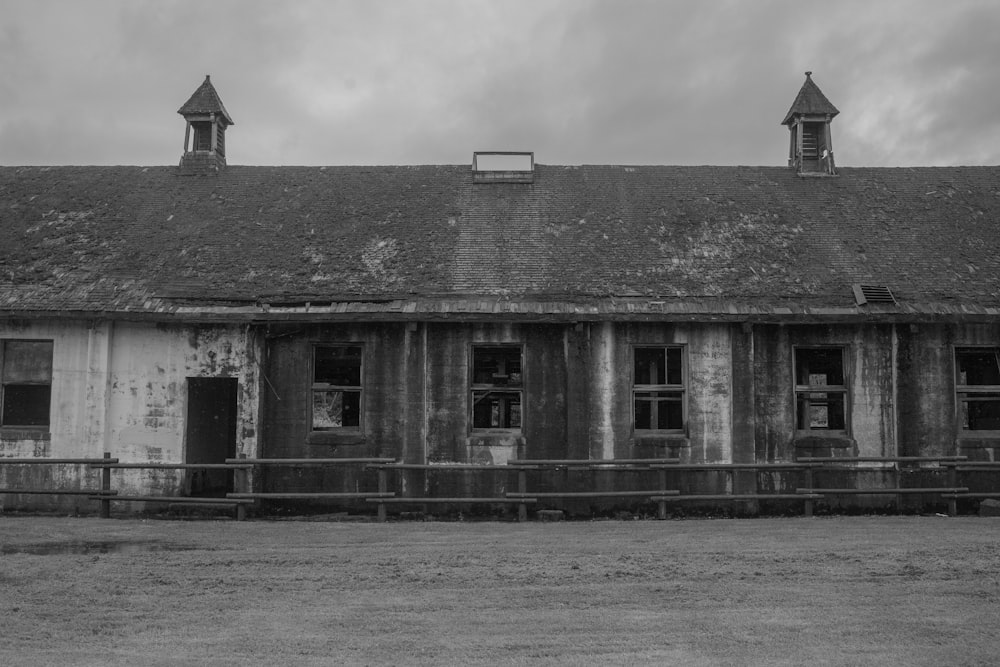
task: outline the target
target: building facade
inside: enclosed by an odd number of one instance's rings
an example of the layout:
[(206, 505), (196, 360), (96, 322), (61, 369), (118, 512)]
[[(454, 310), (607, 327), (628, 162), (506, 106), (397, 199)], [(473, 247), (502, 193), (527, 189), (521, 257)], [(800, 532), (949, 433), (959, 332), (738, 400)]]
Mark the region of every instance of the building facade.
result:
[[(831, 124), (838, 112), (808, 76), (783, 122), (790, 130), (788, 167), (553, 166), (536, 164), (532, 153), (477, 153), (471, 166), (361, 167), (248, 167), (226, 164), (224, 137), (233, 121), (208, 78), (180, 111), (187, 122), (183, 156), (178, 167), (0, 167), (0, 456), (13, 458), (115, 457), (124, 462), (211, 463), (231, 458), (391, 458), (409, 463), (506, 464), (510, 460), (674, 457), (689, 463), (789, 462), (805, 456), (962, 456), (993, 461), (1000, 439), (1000, 167), (845, 168), (834, 165)], [(117, 488), (137, 494), (219, 494), (233, 488), (224, 472), (116, 470)], [(253, 478), (257, 490), (357, 489), (366, 472), (288, 469)], [(0, 465), (0, 487), (44, 482), (68, 489), (86, 483), (78, 466), (38, 470)], [(62, 501), (8, 495), (0, 499), (7, 507)], [(503, 476), (474, 483), (503, 487)]]

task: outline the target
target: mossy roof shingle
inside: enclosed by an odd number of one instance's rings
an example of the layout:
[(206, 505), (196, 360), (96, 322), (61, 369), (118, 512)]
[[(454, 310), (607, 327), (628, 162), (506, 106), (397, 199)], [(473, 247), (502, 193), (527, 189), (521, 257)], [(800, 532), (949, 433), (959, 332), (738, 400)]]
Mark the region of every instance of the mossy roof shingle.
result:
[(420, 300), (429, 310), (455, 299), (588, 303), (611, 299), (652, 299), (676, 304), (707, 303), (828, 308), (853, 307), (852, 283), (888, 285), (902, 304), (942, 304), (942, 308), (994, 308), (1000, 306), (1000, 167), (908, 168), (844, 168), (836, 178), (800, 178), (784, 167), (537, 166), (534, 184), (473, 184), (469, 166), (359, 167), (229, 167), (217, 176), (181, 176), (176, 167), (0, 167), (0, 311), (8, 313), (47, 310), (114, 312), (171, 310), (177, 303)]

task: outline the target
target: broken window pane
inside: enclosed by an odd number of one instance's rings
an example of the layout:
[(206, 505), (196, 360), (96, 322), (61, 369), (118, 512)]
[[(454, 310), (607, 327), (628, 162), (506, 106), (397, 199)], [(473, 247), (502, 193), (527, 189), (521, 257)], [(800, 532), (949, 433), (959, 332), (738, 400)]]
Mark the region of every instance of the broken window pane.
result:
[(1000, 431), (1000, 394), (980, 394), (966, 397), (961, 403), (962, 417), (962, 426), (963, 430), (982, 431)]
[(330, 347), (319, 347), (315, 349), (314, 383), (320, 383), (334, 386), (355, 387), (361, 387), (361, 372), (362, 350), (360, 346), (332, 346)]
[(313, 391), (313, 429), (317, 430), (348, 427), (358, 427), (360, 423), (360, 391)]
[(522, 383), (521, 352), (520, 347), (483, 347), (473, 348), (473, 383), (477, 385), (508, 386), (518, 386)]
[(509, 428), (513, 429), (521, 427), (521, 396), (520, 392), (473, 391), (473, 428)]
[(843, 348), (799, 348), (795, 349), (796, 381), (797, 385), (826, 386), (844, 386), (844, 357)]
[(1000, 352), (1000, 348), (959, 348), (955, 350), (956, 358), (956, 374), (957, 400), (959, 408), (959, 428), (963, 431), (1000, 431)]
[(956, 355), (957, 385), (989, 385), (1000, 386), (1000, 349), (988, 348), (956, 349)]
[(847, 392), (845, 386), (845, 349), (841, 347), (822, 347), (820, 348), (795, 348), (794, 353), (796, 392), (796, 429), (802, 431), (824, 431), (847, 432)]
[(471, 394), (472, 408), (472, 429), (522, 429), (522, 390), (523, 383), (522, 350), (521, 345), (483, 345), (472, 347), (472, 390)]
[(819, 393), (799, 394), (797, 402), (797, 430), (825, 430), (842, 431), (846, 430), (845, 393)]
[(312, 430), (325, 430), (343, 428), (359, 428), (362, 391), (362, 371), (363, 347), (356, 345), (331, 345), (315, 347), (314, 354), (312, 408)]

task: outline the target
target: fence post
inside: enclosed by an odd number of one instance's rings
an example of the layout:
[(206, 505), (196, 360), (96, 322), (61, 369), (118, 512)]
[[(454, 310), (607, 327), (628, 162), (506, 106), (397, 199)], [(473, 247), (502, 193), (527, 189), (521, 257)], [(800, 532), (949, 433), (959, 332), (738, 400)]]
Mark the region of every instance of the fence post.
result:
[[(380, 466), (377, 470), (378, 488), (378, 494), (384, 494), (387, 492), (387, 472), (386, 468)], [(380, 501), (378, 504), (378, 511), (377, 520), (384, 523), (387, 519), (387, 514), (386, 503)], [(380, 495), (380, 499), (385, 497)]]
[[(518, 493), (526, 493), (527, 483), (527, 475), (525, 469), (522, 468), (518, 470)], [(522, 502), (518, 506), (518, 521), (523, 522), (527, 521), (527, 504)]]
[[(904, 474), (903, 463), (899, 461), (893, 463), (895, 470), (895, 488), (899, 489), (902, 488), (903, 472)], [(902, 494), (895, 494), (895, 501), (897, 513), (902, 515), (903, 509), (904, 498)]]
[[(659, 468), (658, 473), (659, 490), (662, 494), (666, 494), (667, 472), (665, 468)], [(667, 515), (666, 510), (666, 501), (661, 498), (658, 502), (658, 519), (665, 520)]]
[[(102, 498), (100, 501), (100, 517), (105, 519), (110, 518), (110, 507), (111, 503), (110, 499), (111, 483), (111, 468), (106, 465), (101, 468), (101, 484)], [(102, 457), (106, 460), (111, 458), (110, 452), (104, 452)]]
[(952, 490), (948, 491), (953, 496), (949, 498), (948, 505), (948, 514), (953, 517), (957, 515), (957, 498), (953, 497), (956, 492), (954, 490), (957, 486), (957, 462), (953, 465), (949, 465), (947, 475), (947, 484)]
[[(234, 470), (234, 484), (236, 491), (242, 493), (249, 492), (247, 481), (248, 477), (246, 468), (241, 467)], [(242, 503), (238, 503), (236, 509), (236, 517), (237, 521), (244, 521), (246, 518), (246, 506)], [(246, 453), (240, 453), (238, 456), (239, 459), (247, 459)]]
[[(812, 494), (814, 492), (813, 483), (813, 470), (811, 464), (806, 464), (805, 473), (805, 483), (808, 493)], [(809, 517), (813, 516), (813, 498), (806, 498), (804, 505), (804, 516)]]

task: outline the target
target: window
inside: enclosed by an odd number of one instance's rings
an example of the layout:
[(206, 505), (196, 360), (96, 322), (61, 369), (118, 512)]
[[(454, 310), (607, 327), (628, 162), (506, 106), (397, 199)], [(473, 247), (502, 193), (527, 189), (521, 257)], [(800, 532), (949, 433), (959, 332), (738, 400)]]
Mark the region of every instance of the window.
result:
[(522, 346), (506, 345), (504, 346), (474, 346), (472, 350), (472, 374), (471, 385), (472, 425), (473, 429), (498, 429), (519, 430), (522, 426), (523, 382)]
[(959, 427), (961, 431), (1000, 431), (1000, 348), (957, 348), (955, 352), (956, 358), (956, 381), (957, 401), (959, 412)]
[(363, 348), (357, 345), (331, 345), (314, 347), (314, 359), (312, 393), (312, 430), (352, 429), (360, 431), (362, 396), (362, 370)]
[(640, 431), (669, 431), (680, 432), (684, 430), (685, 419), (683, 348), (679, 346), (661, 346), (657, 347), (634, 347), (633, 400), (635, 430)]
[(820, 348), (794, 348), (796, 412), (797, 429), (801, 431), (813, 431), (846, 433), (848, 393), (845, 378), (845, 347), (822, 347)]
[(50, 413), (53, 345), (52, 341), (0, 340), (0, 426), (17, 427), (29, 427), (48, 426), (50, 422)]

